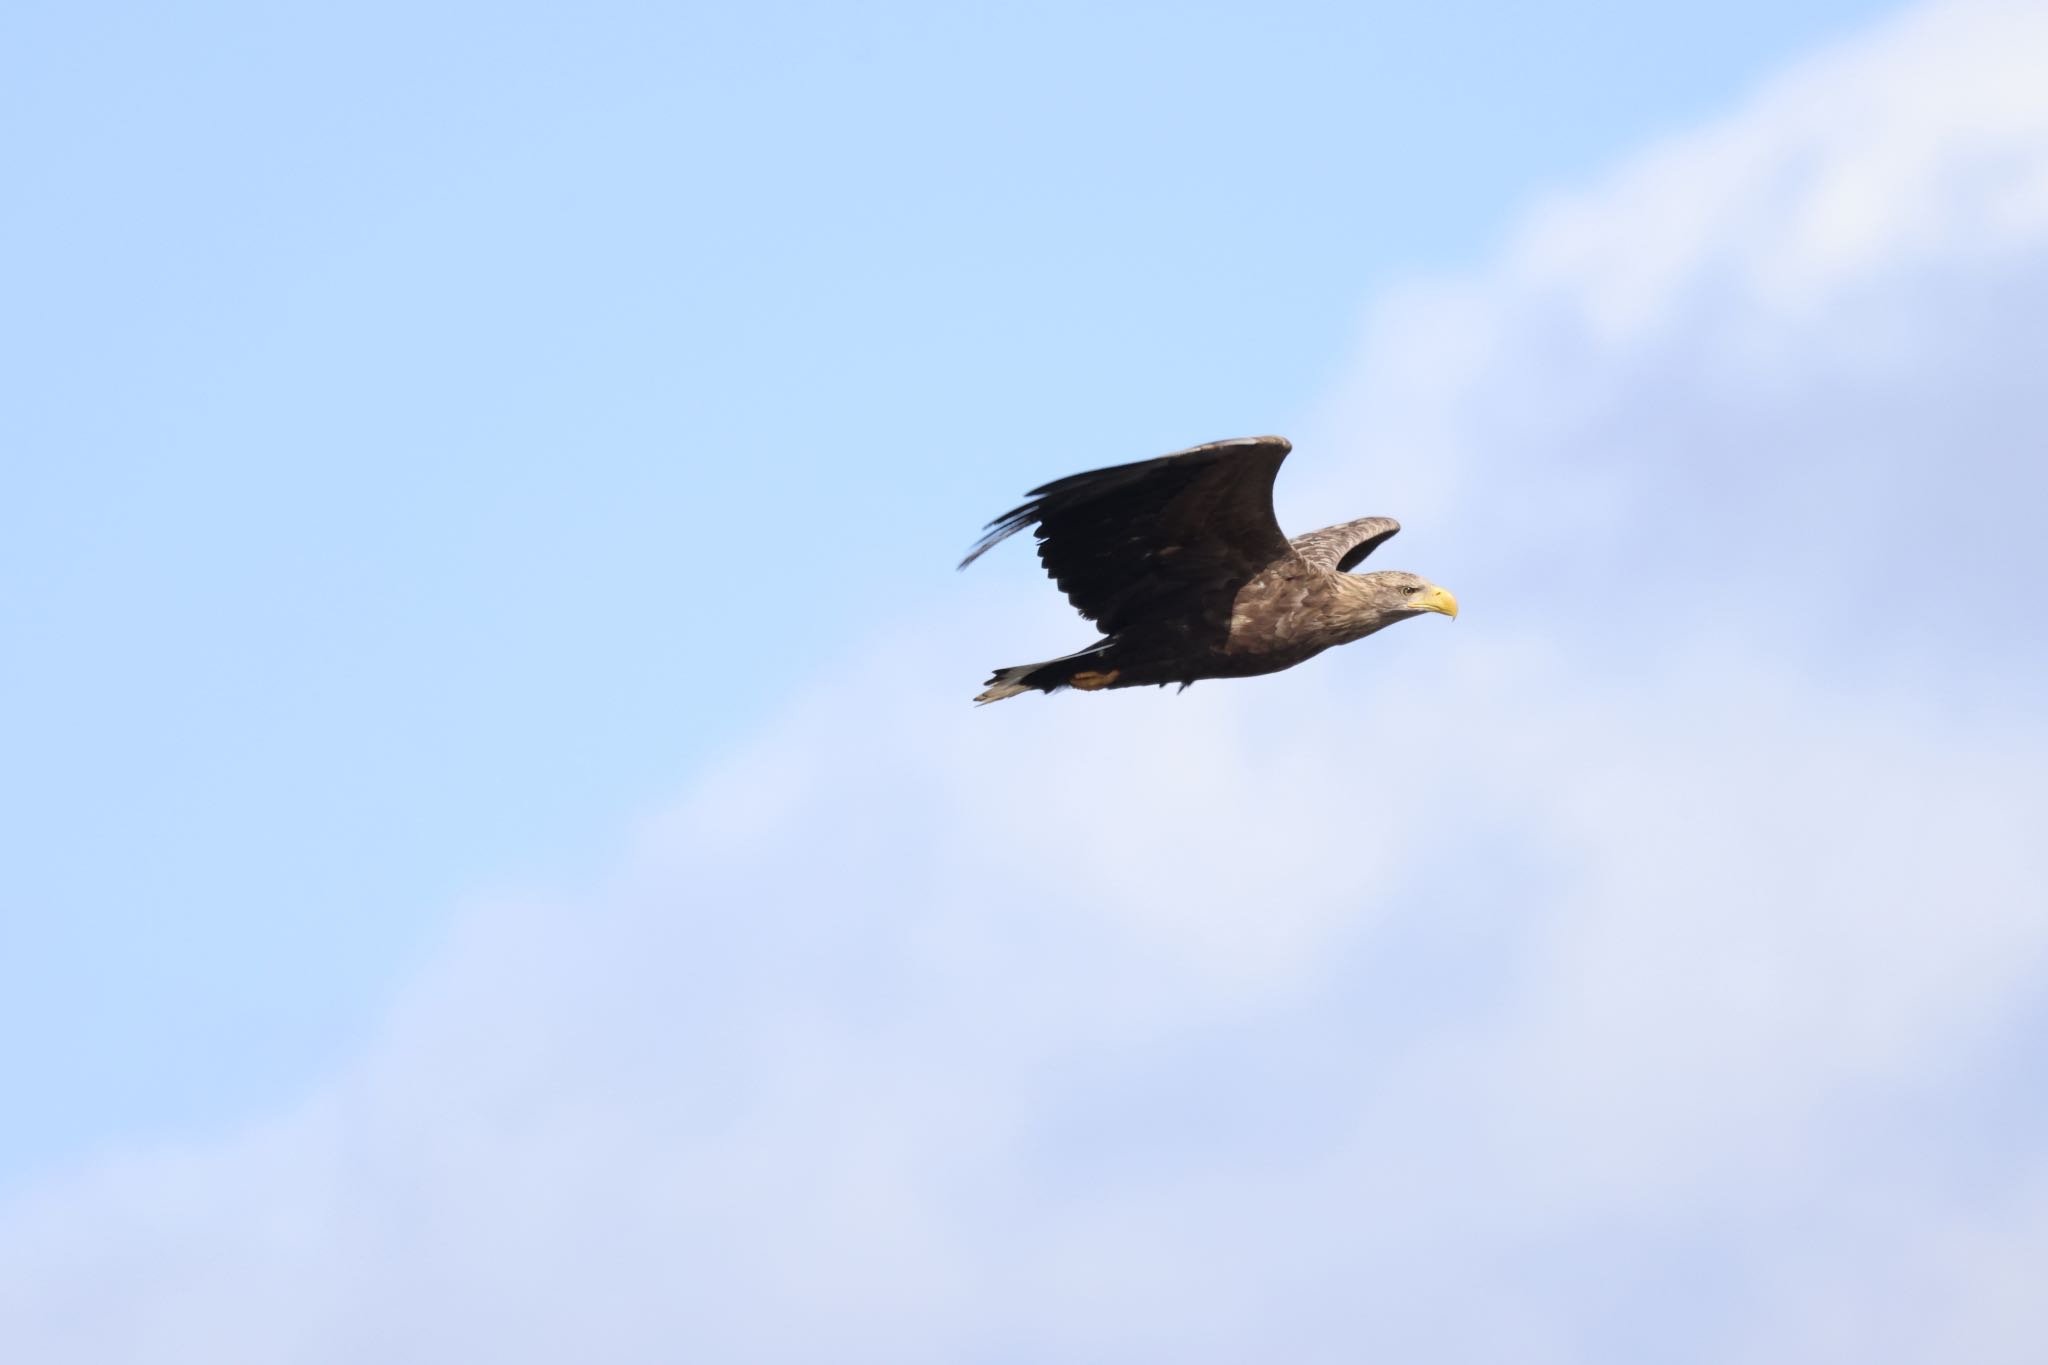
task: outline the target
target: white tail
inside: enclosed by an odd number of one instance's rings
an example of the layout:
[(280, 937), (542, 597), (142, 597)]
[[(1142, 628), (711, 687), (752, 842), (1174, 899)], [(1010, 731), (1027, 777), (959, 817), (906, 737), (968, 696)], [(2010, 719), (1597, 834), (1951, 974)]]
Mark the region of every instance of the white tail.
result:
[(986, 704), (1014, 696), (1033, 689), (1021, 680), (1043, 664), (1032, 664), (1012, 667), (1003, 670), (990, 679), (992, 685), (973, 699), (977, 705)]

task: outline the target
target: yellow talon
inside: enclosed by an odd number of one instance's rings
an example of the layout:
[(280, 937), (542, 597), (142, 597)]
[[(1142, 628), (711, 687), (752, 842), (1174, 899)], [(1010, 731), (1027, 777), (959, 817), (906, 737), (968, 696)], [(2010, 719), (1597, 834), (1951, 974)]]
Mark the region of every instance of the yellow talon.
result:
[(1093, 671), (1085, 671), (1077, 673), (1071, 678), (1071, 686), (1079, 690), (1098, 690), (1110, 686), (1120, 675), (1120, 670), (1111, 670), (1105, 673)]

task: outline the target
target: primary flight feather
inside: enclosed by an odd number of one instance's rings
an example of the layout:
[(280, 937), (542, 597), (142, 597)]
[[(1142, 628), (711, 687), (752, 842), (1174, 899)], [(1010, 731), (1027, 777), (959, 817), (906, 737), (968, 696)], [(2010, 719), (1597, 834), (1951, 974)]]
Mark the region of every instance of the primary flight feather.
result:
[(1034, 489), (1028, 501), (993, 521), (960, 568), (1026, 526), (1035, 526), (1040, 561), (1074, 606), (1101, 629), (1104, 638), (1071, 656), (998, 670), (975, 701), (986, 704), (1028, 691), (1095, 690), (1272, 673), (1411, 617), (1432, 612), (1455, 617), (1458, 605), (1451, 593), (1412, 574), (1393, 570), (1360, 574), (1349, 572), (1400, 527), (1390, 518), (1367, 517), (1287, 539), (1271, 508), (1274, 477), (1292, 447), (1284, 438), (1267, 436), (1213, 442), (1161, 457), (1071, 476)]

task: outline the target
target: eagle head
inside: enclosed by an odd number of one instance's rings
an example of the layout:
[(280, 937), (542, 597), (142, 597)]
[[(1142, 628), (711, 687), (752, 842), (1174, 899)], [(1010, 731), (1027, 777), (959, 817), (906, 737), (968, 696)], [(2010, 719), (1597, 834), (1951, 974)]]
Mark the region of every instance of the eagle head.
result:
[(1414, 574), (1403, 571), (1388, 570), (1348, 576), (1369, 594), (1372, 605), (1377, 611), (1402, 619), (1427, 612), (1440, 613), (1455, 619), (1458, 613), (1458, 602), (1449, 591)]

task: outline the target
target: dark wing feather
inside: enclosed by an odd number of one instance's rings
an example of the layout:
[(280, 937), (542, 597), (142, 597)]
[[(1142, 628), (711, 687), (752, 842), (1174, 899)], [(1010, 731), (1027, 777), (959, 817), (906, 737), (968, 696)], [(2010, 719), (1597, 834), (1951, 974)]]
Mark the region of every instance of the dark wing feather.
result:
[(1348, 572), (1362, 562), (1373, 550), (1400, 530), (1399, 522), (1387, 517), (1367, 517), (1298, 536), (1291, 543), (1304, 560), (1326, 571)]
[(1076, 608), (1112, 635), (1149, 613), (1185, 612), (1220, 592), (1231, 593), (1254, 575), (1293, 552), (1275, 520), (1271, 498), (1274, 476), (1291, 447), (1282, 437), (1258, 437), (1215, 442), (1157, 458), (1071, 476), (1034, 489), (1031, 500), (992, 522), (961, 568), (1025, 526), (1036, 525), (1041, 562)]

